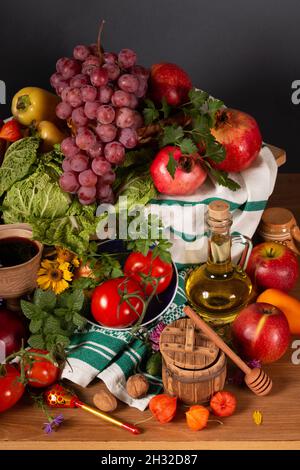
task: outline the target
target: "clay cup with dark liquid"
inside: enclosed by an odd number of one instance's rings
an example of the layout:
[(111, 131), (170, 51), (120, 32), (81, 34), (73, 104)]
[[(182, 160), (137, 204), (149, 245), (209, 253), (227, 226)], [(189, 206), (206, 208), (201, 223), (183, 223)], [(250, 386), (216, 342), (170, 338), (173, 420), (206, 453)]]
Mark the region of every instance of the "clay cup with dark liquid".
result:
[(7, 299), (16, 299), (34, 290), (36, 286), (37, 274), (40, 264), (43, 246), (39, 241), (32, 240), (32, 232), (30, 228), (27, 224), (8, 224), (0, 226), (0, 298)]

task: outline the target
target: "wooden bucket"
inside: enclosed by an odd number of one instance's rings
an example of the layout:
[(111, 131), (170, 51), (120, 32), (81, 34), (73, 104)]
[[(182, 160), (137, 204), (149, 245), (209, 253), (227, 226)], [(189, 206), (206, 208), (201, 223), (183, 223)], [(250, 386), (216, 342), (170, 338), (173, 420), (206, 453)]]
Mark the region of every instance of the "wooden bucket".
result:
[(226, 377), (226, 358), (223, 352), (205, 335), (199, 330), (195, 326), (190, 319), (182, 318), (165, 327), (160, 338), (160, 349), (163, 357), (162, 378), (165, 391), (169, 394), (177, 397), (185, 403), (190, 405), (208, 402), (213, 394), (218, 391), (223, 389)]

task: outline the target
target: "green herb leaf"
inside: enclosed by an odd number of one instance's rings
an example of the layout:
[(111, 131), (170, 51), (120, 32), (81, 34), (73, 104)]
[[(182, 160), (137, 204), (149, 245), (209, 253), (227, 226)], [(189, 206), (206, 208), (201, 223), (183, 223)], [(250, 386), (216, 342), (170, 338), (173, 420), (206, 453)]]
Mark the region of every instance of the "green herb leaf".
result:
[(43, 322), (43, 320), (41, 319), (32, 319), (30, 323), (29, 328), (30, 332), (34, 334), (35, 333), (36, 333), (41, 329)]
[(155, 154), (155, 152), (152, 147), (147, 147), (143, 146), (143, 147), (133, 150), (125, 152), (125, 159), (121, 167), (118, 167), (118, 171), (122, 170), (123, 168), (127, 168), (132, 166), (133, 165), (145, 165), (146, 163), (151, 161)]
[(23, 300), (21, 300), (21, 308), (23, 313), (28, 319), (32, 319), (38, 315), (39, 315), (40, 311), (35, 305), (30, 302)]
[(74, 325), (78, 327), (78, 328), (82, 328), (86, 323), (86, 319), (77, 313), (76, 312), (73, 316), (73, 321)]
[(45, 347), (45, 342), (43, 336), (40, 334), (34, 334), (33, 336), (32, 334), (28, 340), (28, 344), (33, 348), (40, 349), (44, 349)]
[(70, 342), (69, 338), (65, 336), (61, 335), (56, 335), (55, 340), (56, 344), (59, 345), (63, 346), (65, 348), (69, 346)]
[(143, 110), (144, 121), (146, 126), (151, 124), (156, 120), (159, 118), (159, 112), (156, 108), (154, 102), (149, 99), (144, 100), (144, 101), (146, 105)]
[(84, 300), (84, 295), (82, 290), (76, 289), (71, 293), (69, 294), (68, 299), (68, 308), (73, 311), (79, 312), (83, 308)]
[(193, 88), (193, 89), (190, 90), (188, 95), (190, 101), (195, 108), (201, 108), (206, 101), (209, 95), (204, 91)]
[(163, 118), (166, 119), (168, 118), (171, 112), (171, 108), (172, 109), (167, 102), (166, 98), (164, 97), (163, 96), (162, 103), (161, 111), (163, 114)]
[(168, 262), (172, 262), (171, 257), (170, 250), (172, 246), (172, 243), (167, 240), (164, 239), (160, 239), (154, 247), (152, 251), (152, 257), (154, 258), (158, 256), (163, 261)]
[(168, 126), (164, 127), (163, 132), (163, 134), (160, 140), (160, 147), (163, 147), (171, 144), (176, 145), (178, 145), (183, 138), (184, 136), (184, 132), (182, 127), (181, 126), (171, 125), (173, 126)]
[(172, 152), (169, 152), (169, 161), (168, 159), (167, 169), (172, 178), (174, 179), (175, 174), (177, 166), (177, 164), (176, 160), (175, 160)]
[(46, 334), (50, 333), (54, 334), (55, 333), (60, 332), (60, 322), (58, 318), (52, 315), (49, 315), (46, 319), (44, 323), (43, 332)]
[(190, 155), (196, 153), (198, 149), (194, 142), (189, 138), (184, 138), (181, 142), (179, 146), (181, 151), (183, 155)]
[(211, 137), (206, 139), (206, 152), (204, 156), (205, 158), (209, 158), (210, 159), (217, 163), (218, 163), (222, 162), (225, 158), (226, 156), (226, 152), (225, 147), (223, 147), (220, 143), (216, 141), (214, 137), (211, 134)]
[(46, 291), (44, 291), (41, 289), (36, 289), (34, 295), (34, 303), (39, 309), (48, 311), (52, 311), (54, 308), (56, 304), (56, 296), (54, 292), (50, 290)]
[(240, 189), (240, 185), (235, 181), (229, 177), (228, 178), (228, 174), (224, 171), (215, 169), (209, 165), (206, 164), (208, 163), (204, 160), (205, 165), (208, 166), (211, 176), (215, 179), (218, 184), (225, 187), (228, 187), (230, 190), (235, 191), (238, 189)]

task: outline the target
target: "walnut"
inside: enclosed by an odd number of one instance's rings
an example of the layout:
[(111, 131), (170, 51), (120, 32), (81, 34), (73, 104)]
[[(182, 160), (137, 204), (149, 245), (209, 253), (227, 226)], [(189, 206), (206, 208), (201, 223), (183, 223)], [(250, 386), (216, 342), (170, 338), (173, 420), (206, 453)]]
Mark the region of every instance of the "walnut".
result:
[(105, 412), (110, 412), (114, 411), (117, 407), (117, 399), (107, 390), (103, 389), (96, 393), (93, 398), (93, 401), (96, 407), (101, 410)]
[(129, 395), (133, 398), (140, 398), (147, 394), (149, 387), (149, 383), (147, 379), (141, 374), (136, 374), (128, 378), (126, 385), (126, 388)]

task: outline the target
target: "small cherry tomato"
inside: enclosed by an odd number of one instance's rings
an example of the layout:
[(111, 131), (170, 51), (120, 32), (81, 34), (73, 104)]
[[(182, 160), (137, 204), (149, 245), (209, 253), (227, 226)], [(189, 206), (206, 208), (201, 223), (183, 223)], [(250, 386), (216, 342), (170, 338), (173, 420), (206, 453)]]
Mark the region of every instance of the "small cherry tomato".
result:
[(236, 408), (237, 401), (235, 396), (230, 392), (224, 391), (220, 391), (216, 393), (215, 393), (210, 402), (210, 406), (213, 412), (216, 416), (224, 417), (231, 416), (234, 412)]
[(110, 327), (124, 328), (129, 326), (136, 322), (144, 311), (144, 301), (145, 295), (140, 285), (132, 279), (124, 277), (107, 280), (96, 287), (92, 294), (91, 309), (92, 314), (96, 321), (105, 326)]
[[(32, 364), (25, 365), (26, 377), (30, 386), (36, 388), (41, 388), (50, 386), (58, 380), (60, 371), (59, 367), (54, 364), (50, 361), (41, 357), (32, 356)], [(28, 351), (33, 352), (41, 354), (48, 354), (48, 351), (44, 350), (36, 349), (33, 348)]]
[(15, 405), (22, 396), (24, 392), (25, 388), (23, 384), (19, 381), (20, 373), (17, 368), (10, 364), (5, 365), (4, 375), (0, 375), (0, 413), (10, 408)]
[[(134, 252), (129, 255), (125, 263), (124, 270), (125, 273), (145, 287), (145, 291), (147, 295), (150, 295), (155, 288), (157, 294), (162, 293), (169, 285), (172, 279), (173, 271), (172, 263), (163, 261), (159, 256), (153, 258), (151, 250), (146, 256), (138, 252)], [(145, 276), (150, 277), (146, 280)]]

